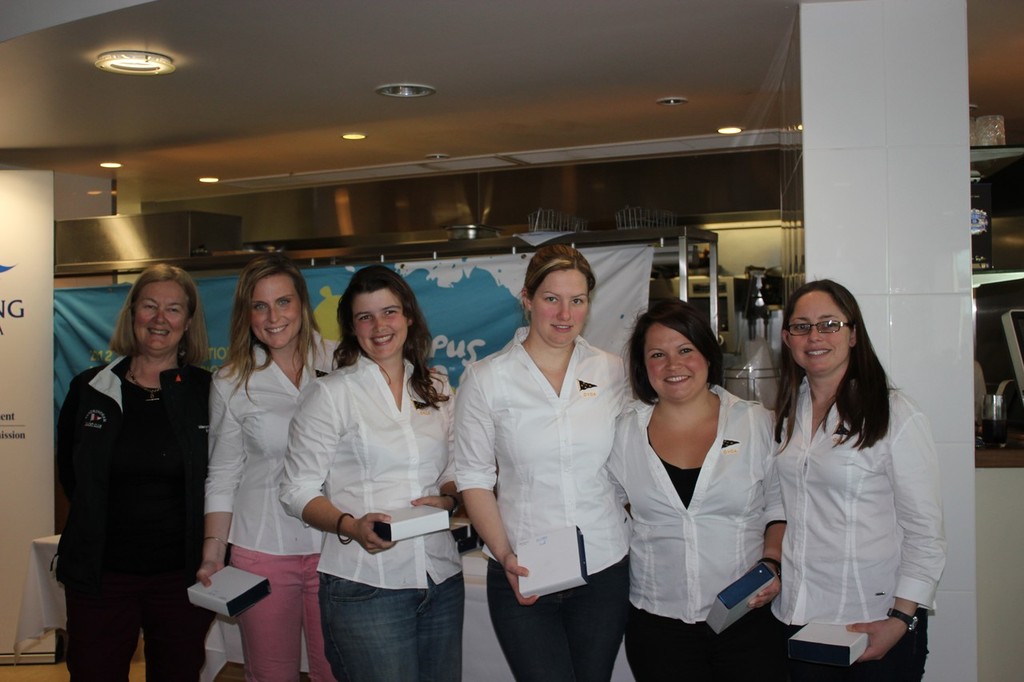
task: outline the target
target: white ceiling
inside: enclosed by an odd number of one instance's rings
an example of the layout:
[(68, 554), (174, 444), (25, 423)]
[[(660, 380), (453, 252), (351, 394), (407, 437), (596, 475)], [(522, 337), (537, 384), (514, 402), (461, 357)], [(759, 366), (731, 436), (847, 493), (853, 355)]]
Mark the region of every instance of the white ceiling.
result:
[[(453, 159), (433, 169), (462, 170), (491, 165), (548, 162), (605, 155), (640, 156), (712, 146), (758, 144), (766, 139), (756, 134), (740, 140), (715, 135), (722, 124), (760, 130), (779, 126), (772, 107), (798, 5), (792, 0), (376, 0), (6, 0), (0, 10), (0, 52), (0, 164), (104, 177), (99, 162), (116, 159), (119, 194), (143, 202), (210, 196), (261, 188), (397, 174), (379, 166), (403, 166), (405, 175), (419, 171), (428, 153), (443, 152)], [(1019, 0), (969, 0), (971, 99), (982, 113), (1004, 113), (1010, 140), (1024, 140), (1024, 3)], [(172, 55), (179, 70), (164, 77), (126, 77), (101, 72), (92, 66), (97, 53), (118, 48), (151, 50)], [(419, 100), (400, 100), (374, 95), (374, 87), (389, 82), (428, 83), (438, 94)], [(207, 174), (229, 180), (268, 178), (262, 181), (200, 185), (196, 179)], [(690, 103), (679, 107), (657, 106), (656, 98), (683, 95)], [(341, 132), (366, 132), (366, 141), (344, 142)], [(76, 17), (125, 5), (135, 5), (85, 18)]]

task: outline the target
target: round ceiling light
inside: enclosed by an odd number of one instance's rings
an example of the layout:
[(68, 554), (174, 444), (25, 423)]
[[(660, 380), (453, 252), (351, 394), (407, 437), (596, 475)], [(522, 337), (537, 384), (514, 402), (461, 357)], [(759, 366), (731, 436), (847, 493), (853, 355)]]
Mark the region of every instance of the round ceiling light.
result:
[(101, 162), (99, 165), (104, 168), (111, 169), (117, 169), (122, 167), (122, 164), (119, 162)]
[(380, 95), (389, 97), (406, 98), (414, 98), (430, 96), (436, 92), (435, 88), (429, 85), (405, 83), (395, 83), (382, 85), (376, 88), (375, 92)]
[(742, 132), (742, 128), (734, 126), (727, 126), (727, 127), (718, 128), (717, 132), (724, 135), (733, 135), (738, 134)]
[(176, 68), (171, 57), (158, 53), (141, 51), (117, 50), (102, 53), (96, 58), (95, 67), (105, 71), (125, 75), (161, 75), (173, 73)]
[(681, 96), (669, 96), (656, 99), (656, 103), (663, 106), (677, 106), (689, 103), (688, 99)]
[(210, 184), (214, 184), (220, 181), (218, 177), (207, 176), (205, 177), (199, 177), (198, 180), (201, 183)]
[(362, 140), (367, 137), (365, 133), (353, 132), (348, 133), (344, 133), (341, 137), (346, 140)]

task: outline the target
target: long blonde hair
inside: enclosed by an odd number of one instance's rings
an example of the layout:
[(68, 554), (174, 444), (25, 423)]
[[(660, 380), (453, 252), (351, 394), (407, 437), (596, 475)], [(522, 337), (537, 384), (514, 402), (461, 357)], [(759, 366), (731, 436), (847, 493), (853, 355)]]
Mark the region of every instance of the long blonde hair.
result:
[(226, 360), (224, 364), (226, 375), (235, 378), (237, 385), (248, 385), (248, 381), (254, 372), (265, 369), (272, 361), (269, 351), (261, 365), (256, 362), (255, 347), (266, 348), (251, 330), (251, 313), (255, 286), (264, 278), (281, 274), (286, 275), (291, 279), (298, 296), (301, 310), (301, 324), (296, 351), (300, 372), (305, 371), (308, 356), (315, 346), (318, 329), (312, 308), (305, 279), (295, 264), (283, 254), (271, 253), (254, 257), (240, 272), (235, 291), (230, 321), (229, 342)]

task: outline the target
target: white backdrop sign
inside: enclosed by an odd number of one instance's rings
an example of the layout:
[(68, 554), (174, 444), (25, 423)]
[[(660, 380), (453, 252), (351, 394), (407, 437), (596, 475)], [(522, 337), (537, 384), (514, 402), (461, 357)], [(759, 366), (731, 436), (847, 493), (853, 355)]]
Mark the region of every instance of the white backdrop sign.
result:
[(53, 176), (50, 172), (0, 171), (0, 383), (0, 516), (3, 520), (0, 545), (0, 659), (13, 654), (16, 622), (31, 541), (36, 537), (52, 535), (54, 526), (54, 454), (51, 367), (53, 360)]

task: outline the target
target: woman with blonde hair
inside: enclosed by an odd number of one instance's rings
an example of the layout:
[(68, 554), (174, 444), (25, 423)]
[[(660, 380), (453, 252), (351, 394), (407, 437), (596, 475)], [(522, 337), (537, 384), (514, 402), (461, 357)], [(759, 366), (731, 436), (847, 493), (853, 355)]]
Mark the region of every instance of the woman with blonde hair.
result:
[[(609, 680), (619, 650), (628, 612), (629, 571), (625, 516), (605, 469), (614, 437), (614, 423), (624, 401), (626, 385), (621, 359), (589, 345), (581, 336), (596, 279), (584, 255), (566, 244), (539, 247), (528, 265), (521, 299), (529, 320), (504, 349), (468, 367), (461, 379), (456, 406), (456, 475), (470, 518), (489, 549), (487, 588), (490, 616), (503, 651), (516, 680), (573, 680), (584, 682)], [(533, 567), (520, 565), (517, 550), (524, 542), (556, 530), (576, 527), (582, 532), (589, 584), (542, 596), (523, 597), (519, 582)]]
[(232, 311), (227, 361), (213, 379), (210, 397), (210, 464), (206, 487), (206, 511), (203, 560), (196, 577), (205, 584), (224, 566), (229, 544), (231, 565), (270, 579), (271, 594), (239, 616), (247, 680), (275, 682), (300, 679), (300, 635), (305, 635), (310, 677), (314, 682), (333, 679), (324, 652), (318, 601), (319, 578), (316, 570), (323, 534), (286, 514), (278, 500), (277, 488), (287, 449), (287, 428), (298, 406), (300, 391), (330, 369), (330, 354), (318, 332), (304, 278), (293, 262), (283, 254), (266, 254), (253, 258), (239, 274)]
[(206, 361), (208, 349), (203, 310), (194, 280), (179, 267), (162, 264), (145, 269), (134, 283), (121, 310), (110, 344), (117, 357), (105, 366), (90, 369), (73, 378), (57, 422), (57, 462), (59, 479), (71, 505), (58, 550), (57, 579), (65, 585), (68, 638), (67, 666), (74, 680), (125, 679), (142, 630), (149, 679), (195, 681), (205, 660), (204, 638), (214, 614), (190, 604), (186, 595), (200, 562), (203, 532), (203, 487), (207, 471), (207, 449), (209, 373), (197, 365)]

